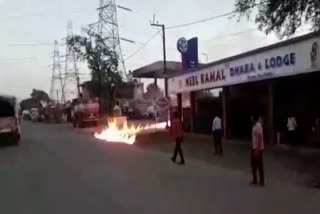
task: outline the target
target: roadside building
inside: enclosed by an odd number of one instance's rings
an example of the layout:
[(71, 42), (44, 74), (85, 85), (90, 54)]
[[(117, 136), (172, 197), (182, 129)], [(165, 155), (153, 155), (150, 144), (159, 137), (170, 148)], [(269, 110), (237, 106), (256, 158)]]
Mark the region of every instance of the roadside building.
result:
[[(267, 142), (274, 143), (278, 132), (285, 137), (287, 128), (287, 118), (292, 115), (295, 115), (298, 125), (298, 137), (301, 142), (305, 142), (314, 125), (316, 118), (320, 113), (320, 66), (320, 32), (312, 33), (258, 49), (210, 63), (190, 71), (177, 73), (168, 78), (168, 93), (172, 96), (177, 97), (177, 101), (178, 109), (184, 118), (182, 103), (182, 94), (190, 94), (190, 113), (192, 118), (196, 118), (200, 114), (197, 94), (201, 91), (205, 91), (217, 88), (222, 88), (219, 101), (214, 104), (211, 109), (221, 109), (224, 137), (229, 138), (249, 138), (251, 126), (250, 117), (254, 114), (260, 114), (264, 120), (263, 125)], [(192, 120), (194, 126), (197, 120)]]

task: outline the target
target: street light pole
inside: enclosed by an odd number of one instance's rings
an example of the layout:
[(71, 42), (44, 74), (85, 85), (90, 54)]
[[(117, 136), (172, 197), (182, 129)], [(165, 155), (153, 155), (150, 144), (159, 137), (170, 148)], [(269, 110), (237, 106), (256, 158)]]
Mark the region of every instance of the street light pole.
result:
[(208, 54), (204, 53), (200, 53), (206, 57), (206, 63), (208, 63)]

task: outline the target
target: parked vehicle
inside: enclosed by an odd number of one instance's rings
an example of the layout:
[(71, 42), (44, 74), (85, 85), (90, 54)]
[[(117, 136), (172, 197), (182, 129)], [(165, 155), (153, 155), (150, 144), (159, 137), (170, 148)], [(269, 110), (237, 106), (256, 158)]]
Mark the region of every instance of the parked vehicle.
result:
[(94, 99), (86, 100), (81, 99), (77, 99), (73, 108), (73, 126), (76, 127), (85, 127), (85, 126), (90, 124), (94, 125), (98, 125), (99, 119), (100, 121), (99, 106), (99, 102), (97, 98)]
[(59, 123), (63, 122), (63, 111), (61, 106), (56, 104), (50, 104), (46, 106), (44, 116), (44, 120), (45, 122), (54, 123)]
[(0, 143), (9, 142), (7, 143), (15, 144), (15, 145), (19, 144), (20, 138), (20, 125), (19, 108), (16, 97), (6, 96), (4, 96), (0, 95)]
[(22, 118), (27, 121), (31, 121), (31, 115), (29, 110), (24, 110), (22, 113)]

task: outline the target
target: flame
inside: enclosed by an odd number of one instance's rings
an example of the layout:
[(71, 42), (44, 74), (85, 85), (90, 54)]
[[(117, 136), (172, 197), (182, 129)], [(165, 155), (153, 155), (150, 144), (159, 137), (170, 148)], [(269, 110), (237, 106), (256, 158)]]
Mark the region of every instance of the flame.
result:
[(132, 124), (128, 126), (127, 122), (124, 122), (122, 126), (118, 126), (116, 122), (117, 121), (112, 121), (108, 123), (108, 127), (105, 128), (102, 132), (94, 134), (95, 138), (109, 142), (118, 142), (125, 143), (130, 145), (134, 144), (136, 140), (136, 136), (140, 133), (149, 130), (162, 130), (166, 128), (166, 122), (152, 124), (148, 124), (144, 126), (140, 125), (141, 124), (136, 125)]

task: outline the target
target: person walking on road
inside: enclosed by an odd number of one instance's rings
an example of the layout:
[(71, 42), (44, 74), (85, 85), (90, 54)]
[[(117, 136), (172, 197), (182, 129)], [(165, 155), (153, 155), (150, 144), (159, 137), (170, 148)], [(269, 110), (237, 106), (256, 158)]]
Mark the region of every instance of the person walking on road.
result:
[(265, 185), (264, 176), (263, 155), (264, 146), (264, 142), (263, 137), (264, 139), (262, 124), (261, 117), (257, 117), (255, 118), (254, 119), (255, 123), (253, 127), (252, 128), (252, 142), (251, 159), (252, 177), (253, 179), (250, 184), (252, 185), (256, 185), (258, 184), (257, 173), (258, 171), (259, 177), (259, 183), (260, 187)]
[(215, 149), (215, 154), (218, 155), (223, 155), (222, 140), (222, 127), (221, 118), (219, 116), (215, 116), (212, 123), (212, 127), (213, 137)]
[(181, 145), (183, 141), (183, 126), (181, 121), (179, 117), (177, 112), (174, 112), (174, 118), (171, 125), (171, 132), (175, 140), (175, 147), (173, 156), (171, 159), (175, 164), (177, 156), (178, 155), (179, 155), (181, 160), (179, 163), (180, 165), (184, 165), (185, 163), (185, 162)]

